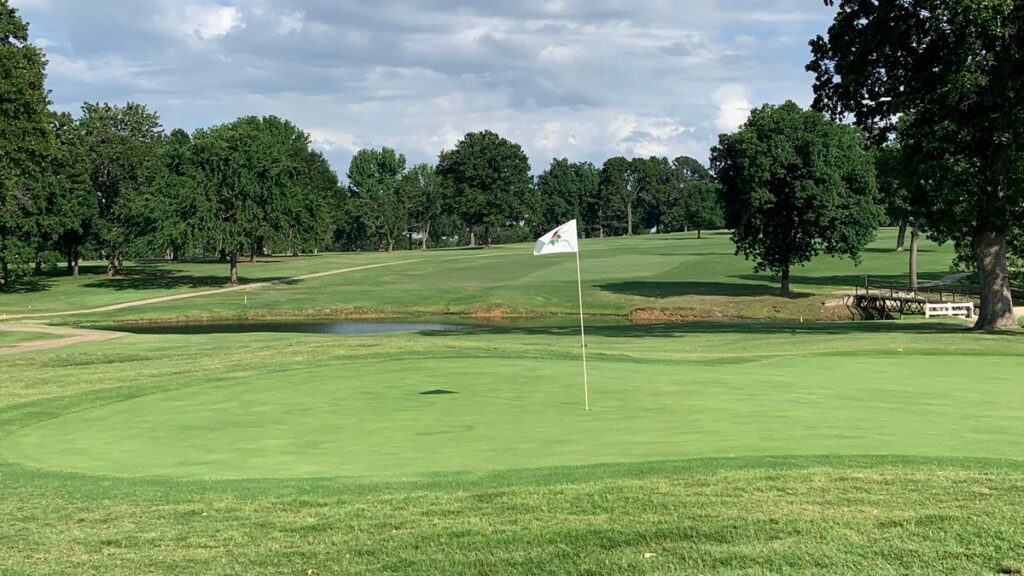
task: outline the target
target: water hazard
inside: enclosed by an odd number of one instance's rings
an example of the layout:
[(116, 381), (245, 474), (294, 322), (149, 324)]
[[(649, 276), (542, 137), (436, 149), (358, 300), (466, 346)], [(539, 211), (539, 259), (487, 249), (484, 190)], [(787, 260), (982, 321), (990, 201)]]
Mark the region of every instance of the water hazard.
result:
[(138, 334), (223, 334), (246, 333), (296, 333), (350, 335), (375, 334), (398, 332), (448, 332), (470, 330), (472, 325), (434, 322), (391, 321), (248, 321), (244, 322), (177, 323), (155, 324), (121, 324), (114, 326), (104, 326), (100, 328)]

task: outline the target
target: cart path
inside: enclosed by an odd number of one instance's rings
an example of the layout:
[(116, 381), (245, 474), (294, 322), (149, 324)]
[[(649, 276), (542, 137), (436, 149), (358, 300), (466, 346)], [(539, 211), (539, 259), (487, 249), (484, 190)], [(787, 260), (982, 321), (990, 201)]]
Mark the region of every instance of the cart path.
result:
[[(278, 284), (287, 284), (299, 281), (320, 278), (340, 274), (372, 269), (416, 263), (428, 260), (427, 258), (414, 259), (360, 266), (299, 275), (281, 280), (258, 282), (196, 292), (190, 292), (121, 303), (87, 309), (42, 313), (14, 314), (6, 314), (0, 320), (15, 320), (33, 318), (44, 318), (86, 314), (112, 311), (160, 303), (240, 291), (246, 291)], [(437, 262), (465, 259), (491, 257), (509, 255), (513, 253), (492, 253), (436, 259)]]
[(0, 347), (0, 356), (34, 351), (49, 350), (86, 342), (97, 342), (114, 339), (125, 335), (124, 333), (118, 332), (36, 325), (0, 323), (0, 331), (37, 333), (59, 336), (64, 338), (47, 339), (27, 342), (4, 347)]

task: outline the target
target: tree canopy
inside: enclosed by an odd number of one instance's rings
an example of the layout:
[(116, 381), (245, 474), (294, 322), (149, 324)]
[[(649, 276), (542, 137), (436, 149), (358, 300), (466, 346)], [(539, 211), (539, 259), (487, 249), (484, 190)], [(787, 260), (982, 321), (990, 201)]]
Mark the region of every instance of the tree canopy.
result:
[(755, 262), (755, 271), (769, 271), (781, 277), (781, 294), (789, 297), (791, 267), (805, 263), (818, 254), (844, 255), (857, 260), (861, 251), (874, 237), (882, 214), (876, 203), (877, 188), (872, 158), (865, 148), (865, 138), (856, 128), (831, 121), (819, 112), (803, 110), (793, 102), (777, 106), (766, 105), (754, 110), (738, 132), (721, 136), (718, 145), (712, 150), (712, 165), (722, 184), (728, 225), (732, 228), (737, 251)]
[(529, 161), (521, 146), (510, 141), (491, 131), (468, 133), (453, 149), (441, 153), (437, 168), (438, 172), (450, 182), (460, 217), (469, 227), (473, 246), (477, 230), (483, 230), (486, 245), (490, 245), (493, 231), (506, 226), (511, 222), (521, 222), (526, 219), (531, 209), (535, 207)]
[(986, 329), (1015, 328), (1007, 267), (1007, 242), (1024, 219), (1024, 103), (1020, 96), (1024, 87), (1024, 10), (1012, 0), (842, 0), (827, 36), (819, 36), (810, 43), (814, 57), (807, 69), (815, 74), (815, 107), (839, 119), (847, 115), (881, 142), (895, 135), (915, 172), (916, 208), (926, 218), (933, 238), (969, 245), (981, 280), (981, 307), (976, 327)]

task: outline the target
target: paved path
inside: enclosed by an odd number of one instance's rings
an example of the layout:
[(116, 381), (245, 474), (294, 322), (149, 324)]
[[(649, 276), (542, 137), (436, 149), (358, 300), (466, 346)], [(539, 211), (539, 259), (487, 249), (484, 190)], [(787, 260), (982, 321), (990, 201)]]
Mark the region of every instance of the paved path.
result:
[(25, 352), (54, 349), (85, 342), (96, 342), (114, 339), (123, 336), (124, 333), (109, 331), (104, 331), (35, 325), (3, 323), (0, 327), (0, 331), (38, 333), (59, 336), (63, 338), (57, 338), (31, 341), (10, 346), (0, 348), (0, 356)]

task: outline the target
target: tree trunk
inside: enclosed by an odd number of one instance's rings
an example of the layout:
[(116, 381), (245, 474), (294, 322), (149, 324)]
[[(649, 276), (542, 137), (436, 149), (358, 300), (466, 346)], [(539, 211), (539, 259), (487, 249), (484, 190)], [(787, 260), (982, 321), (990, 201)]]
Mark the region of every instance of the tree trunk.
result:
[(73, 270), (73, 252), (70, 251), (66, 253), (66, 271), (68, 275), (71, 275)]
[(387, 252), (391, 254), (394, 250), (394, 245), (395, 243), (393, 239), (389, 238), (388, 239), (388, 243)]
[(981, 302), (975, 329), (984, 330), (1002, 330), (1015, 329), (1019, 327), (1013, 310), (1006, 259), (1007, 245), (1006, 234), (1002, 233), (978, 229), (973, 236), (972, 246), (980, 280)]
[(699, 228), (697, 230), (697, 239), (702, 239), (702, 230), (703, 229)]
[(475, 228), (471, 227), (470, 230), (470, 242), (469, 247), (471, 248), (475, 248), (476, 246), (476, 237)]
[(421, 250), (428, 250), (428, 242), (430, 227), (430, 223), (428, 220), (425, 224), (421, 232)]
[(904, 250), (906, 232), (907, 232), (908, 223), (906, 219), (900, 220), (896, 251), (900, 252)]
[(627, 236), (629, 237), (633, 236), (633, 221), (632, 206), (632, 202), (626, 202), (627, 220)]
[(5, 259), (0, 266), (0, 280), (2, 280), (1, 284), (5, 286), (9, 285), (11, 277), (10, 265)]
[(239, 283), (238, 274), (238, 252), (239, 251), (235, 250), (230, 253), (230, 285), (236, 285)]
[(911, 290), (916, 290), (918, 285), (917, 259), (919, 240), (919, 231), (915, 220), (911, 225), (911, 240), (909, 262), (909, 282)]
[(71, 275), (76, 278), (79, 276), (80, 264), (80, 255), (77, 248), (73, 251), (72, 262), (72, 268)]
[(249, 262), (251, 263), (255, 263), (256, 259), (257, 246), (254, 243), (251, 247), (250, 251), (250, 255)]
[(603, 225), (600, 225), (599, 228), (599, 238), (604, 238), (605, 236), (605, 231)]
[(224, 247), (219, 250), (219, 261), (222, 262), (227, 262), (228, 260), (228, 256), (227, 251)]
[(781, 277), (781, 296), (788, 299), (791, 295), (790, 280), (790, 271), (788, 267), (783, 269)]
[(118, 254), (116, 260), (116, 270), (117, 272), (121, 272), (123, 270), (124, 266), (124, 258), (123, 254), (119, 253)]
[(116, 271), (116, 267), (115, 260), (113, 257), (109, 257), (107, 264), (107, 278), (114, 278)]
[(485, 229), (485, 248), (491, 248), (492, 244), (491, 229), (488, 225)]

